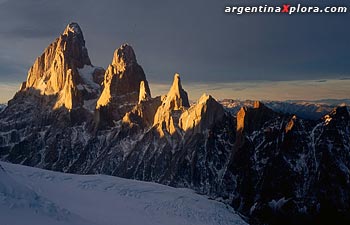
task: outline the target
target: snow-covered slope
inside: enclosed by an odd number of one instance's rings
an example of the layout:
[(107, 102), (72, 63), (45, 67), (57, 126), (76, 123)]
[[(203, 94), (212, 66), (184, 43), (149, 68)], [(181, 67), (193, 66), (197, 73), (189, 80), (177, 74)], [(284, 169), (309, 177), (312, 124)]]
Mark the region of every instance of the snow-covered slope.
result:
[(209, 199), (205, 196), (198, 195), (188, 189), (177, 189), (157, 184), (137, 181), (102, 175), (78, 175), (66, 174), (1, 162), (4, 171), (0, 168), (0, 224), (19, 225), (29, 224), (42, 225), (52, 224), (73, 225), (109, 225), (113, 224), (124, 225), (158, 225), (182, 225), (228, 224), (232, 225), (239, 224), (247, 224), (229, 207), (222, 203)]

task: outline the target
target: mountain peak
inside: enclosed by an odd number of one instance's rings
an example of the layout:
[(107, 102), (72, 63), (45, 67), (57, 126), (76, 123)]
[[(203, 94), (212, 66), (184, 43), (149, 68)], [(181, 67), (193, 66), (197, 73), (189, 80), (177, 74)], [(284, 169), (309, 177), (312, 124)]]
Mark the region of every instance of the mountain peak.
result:
[(112, 65), (116, 67), (120, 72), (125, 71), (125, 68), (130, 65), (137, 63), (136, 57), (135, 53), (133, 49), (128, 43), (122, 45), (117, 49), (115, 50), (114, 55), (112, 62)]
[(77, 24), (79, 23), (73, 22), (72, 22), (68, 24), (65, 29), (63, 33), (63, 35), (68, 35), (69, 33), (78, 34), (82, 34), (82, 31), (79, 25)]
[(277, 115), (274, 111), (267, 107), (262, 103), (259, 101), (255, 101), (253, 105), (253, 107), (245, 107), (247, 106), (241, 107), (241, 108), (237, 113), (237, 124), (236, 128), (238, 133), (242, 133), (244, 130), (246, 133), (250, 133), (263, 124)]
[(212, 96), (204, 93), (200, 98), (196, 104), (191, 106), (189, 109), (183, 112), (179, 120), (179, 127), (183, 129), (183, 130), (187, 132), (189, 131), (193, 133), (200, 133), (207, 129), (211, 128), (211, 126), (222, 119), (225, 113), (223, 106), (216, 101)]
[(174, 79), (171, 87), (167, 95), (165, 105), (168, 107), (165, 107), (169, 110), (177, 110), (185, 107), (186, 108), (190, 107), (189, 101), (187, 92), (182, 88), (180, 76), (177, 72), (174, 76)]
[(181, 80), (180, 75), (177, 73), (175, 73), (173, 80), (172, 87), (173, 89), (179, 91), (181, 88), (182, 90)]
[(215, 101), (212, 96), (205, 93), (204, 92), (200, 98), (199, 97), (198, 104), (206, 103), (204, 102), (206, 102), (210, 100), (214, 100)]
[(139, 101), (151, 96), (146, 76), (141, 66), (137, 62), (135, 53), (132, 47), (128, 44), (124, 44), (115, 50), (112, 62), (108, 67), (105, 73), (104, 80), (104, 88), (97, 102), (96, 109), (101, 111), (100, 118), (109, 124), (113, 124), (112, 121), (116, 121), (124, 117), (124, 115), (134, 107)]
[(188, 98), (187, 92), (182, 88), (180, 76), (176, 73), (171, 87), (167, 95), (162, 96), (162, 105), (158, 109), (155, 115), (154, 120), (154, 125), (157, 124), (161, 126), (158, 126), (160, 134), (163, 135), (165, 130), (171, 134), (175, 134), (178, 126), (178, 122), (179, 118), (181, 112), (190, 107), (189, 103)]
[(20, 91), (23, 92), (30, 89), (36, 90), (42, 95), (46, 95), (57, 96), (57, 103), (54, 108), (63, 106), (61, 103), (70, 103), (75, 102), (78, 104), (72, 104), (68, 107), (64, 104), (65, 107), (70, 109), (74, 105), (79, 105), (81, 100), (79, 91), (77, 89), (77, 85), (83, 82), (78, 70), (84, 68), (84, 66), (91, 66), (91, 62), (85, 45), (85, 41), (81, 29), (77, 23), (70, 23), (59, 37), (48, 46), (44, 51), (41, 56), (37, 58), (33, 65), (28, 72), (27, 81), (22, 84)]

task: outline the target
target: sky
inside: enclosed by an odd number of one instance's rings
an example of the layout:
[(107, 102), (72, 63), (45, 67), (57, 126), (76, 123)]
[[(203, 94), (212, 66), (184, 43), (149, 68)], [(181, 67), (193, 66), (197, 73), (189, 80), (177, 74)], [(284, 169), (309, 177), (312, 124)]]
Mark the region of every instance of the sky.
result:
[[(350, 30), (348, 24), (350, 14), (313, 14), (293, 15), (261, 14), (237, 15), (224, 13), (225, 6), (267, 4), (281, 5), (281, 0), (194, 0), (190, 1), (178, 0), (155, 0), (151, 1), (131, 0), (56, 0), (0, 0), (0, 103), (9, 100), (18, 89), (21, 82), (26, 80), (27, 72), (34, 61), (43, 51), (64, 29), (69, 22), (78, 22), (82, 29), (93, 65), (105, 67), (111, 62), (114, 50), (124, 43), (128, 43), (132, 45), (136, 53), (138, 61), (145, 71), (153, 95), (166, 94), (175, 73), (180, 73), (183, 84), (191, 99), (195, 99), (205, 92), (217, 98), (250, 99), (269, 99), (274, 100), (297, 99), (348, 98), (350, 83)], [(350, 5), (347, 0), (288, 0), (289, 4), (300, 3), (311, 5)]]

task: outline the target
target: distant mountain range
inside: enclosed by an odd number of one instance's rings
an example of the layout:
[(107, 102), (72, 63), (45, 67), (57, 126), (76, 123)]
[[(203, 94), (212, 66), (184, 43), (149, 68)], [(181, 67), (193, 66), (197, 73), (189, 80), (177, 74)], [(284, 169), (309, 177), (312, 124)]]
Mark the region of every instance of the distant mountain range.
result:
[[(325, 99), (323, 100), (298, 100), (276, 101), (263, 101), (264, 104), (275, 111), (286, 114), (294, 114), (301, 118), (308, 119), (317, 120), (331, 111), (335, 108), (339, 106), (345, 106), (350, 107), (350, 99)], [(248, 106), (252, 107), (255, 101), (249, 100), (242, 101), (240, 100), (229, 99), (225, 99), (219, 101), (222, 105), (232, 113), (235, 114), (239, 111), (241, 107)]]
[(104, 174), (159, 183), (180, 188), (189, 188), (231, 205), (252, 224), (321, 224), (329, 219), (337, 218), (337, 223), (349, 224), (350, 206), (350, 118), (346, 105), (340, 105), (333, 109), (320, 103), (303, 104), (290, 102), (240, 102), (228, 100), (218, 102), (212, 96), (204, 94), (195, 104), (190, 105), (187, 93), (182, 87), (180, 75), (175, 74), (172, 86), (166, 95), (152, 97), (144, 71), (138, 63), (133, 48), (126, 43), (115, 50), (112, 61), (106, 70), (92, 65), (87, 51), (83, 34), (78, 24), (72, 22), (57, 39), (47, 47), (28, 72), (27, 79), (5, 109), (0, 114), (0, 158), (4, 161), (57, 171), (81, 174)]

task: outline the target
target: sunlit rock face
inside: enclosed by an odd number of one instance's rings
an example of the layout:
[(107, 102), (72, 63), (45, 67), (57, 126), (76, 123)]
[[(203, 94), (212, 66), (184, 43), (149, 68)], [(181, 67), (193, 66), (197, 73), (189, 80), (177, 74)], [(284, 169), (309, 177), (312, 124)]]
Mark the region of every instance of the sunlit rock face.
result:
[(149, 87), (145, 85), (147, 84), (143, 81), (141, 81), (140, 84), (139, 99), (138, 103), (140, 103), (144, 101), (146, 101), (151, 98), (149, 89), (147, 88)]
[(180, 75), (175, 73), (173, 82), (167, 95), (161, 97), (162, 104), (158, 109), (155, 115), (154, 120), (154, 126), (157, 127), (159, 133), (164, 137), (164, 132), (174, 136), (178, 128), (178, 124), (181, 113), (190, 106), (189, 103), (187, 92), (182, 88)]
[(196, 133), (200, 133), (207, 129), (209, 129), (217, 122), (221, 121), (225, 113), (224, 109), (211, 95), (203, 94), (200, 98), (197, 103), (181, 114), (179, 121), (179, 127), (183, 130), (192, 134)]
[(143, 85), (141, 82), (139, 103), (123, 118), (123, 123), (128, 124), (132, 126), (138, 123), (152, 127), (160, 137), (167, 136), (176, 139), (186, 134), (191, 135), (198, 133), (201, 133), (209, 129), (217, 122), (221, 121), (224, 116), (225, 111), (221, 105), (214, 99), (210, 96), (205, 94), (199, 99), (197, 103), (190, 107), (187, 92), (182, 88), (180, 76), (179, 74), (175, 74), (173, 83), (166, 95), (150, 98), (147, 94), (143, 94)]
[(125, 44), (115, 50), (112, 62), (108, 67), (106, 71), (103, 83), (104, 88), (102, 94), (98, 100), (96, 108), (98, 111), (99, 122), (105, 123), (111, 125), (113, 124), (113, 121), (118, 121), (139, 102), (140, 92), (140, 85), (141, 87), (141, 95), (144, 97), (151, 97), (150, 91), (146, 77), (142, 68), (137, 62), (134, 51), (130, 45)]
[(179, 110), (190, 107), (187, 93), (182, 87), (180, 76), (179, 74), (175, 74), (173, 82), (171, 87), (163, 103), (165, 111), (166, 110)]
[(28, 72), (27, 81), (23, 83), (20, 89), (21, 92), (32, 91), (44, 96), (51, 96), (56, 98), (52, 108), (57, 109), (63, 107), (70, 110), (76, 107), (80, 107), (84, 105), (84, 100), (96, 98), (100, 91), (100, 85), (95, 82), (92, 75), (104, 69), (92, 67), (91, 63), (85, 43), (84, 37), (82, 31), (77, 23), (70, 23), (59, 37), (47, 47), (41, 56), (37, 58), (33, 65)]
[(63, 89), (66, 83), (67, 75), (69, 69), (74, 70), (75, 77), (78, 77), (77, 73), (78, 73), (77, 69), (82, 68), (86, 65), (91, 65), (87, 50), (85, 46), (85, 41), (81, 30), (78, 24), (74, 23), (70, 23), (66, 28), (62, 34), (52, 43), (47, 47), (42, 55), (36, 59), (35, 64), (29, 69), (28, 76), (26, 83), (26, 88), (36, 88), (46, 95), (55, 94)]

